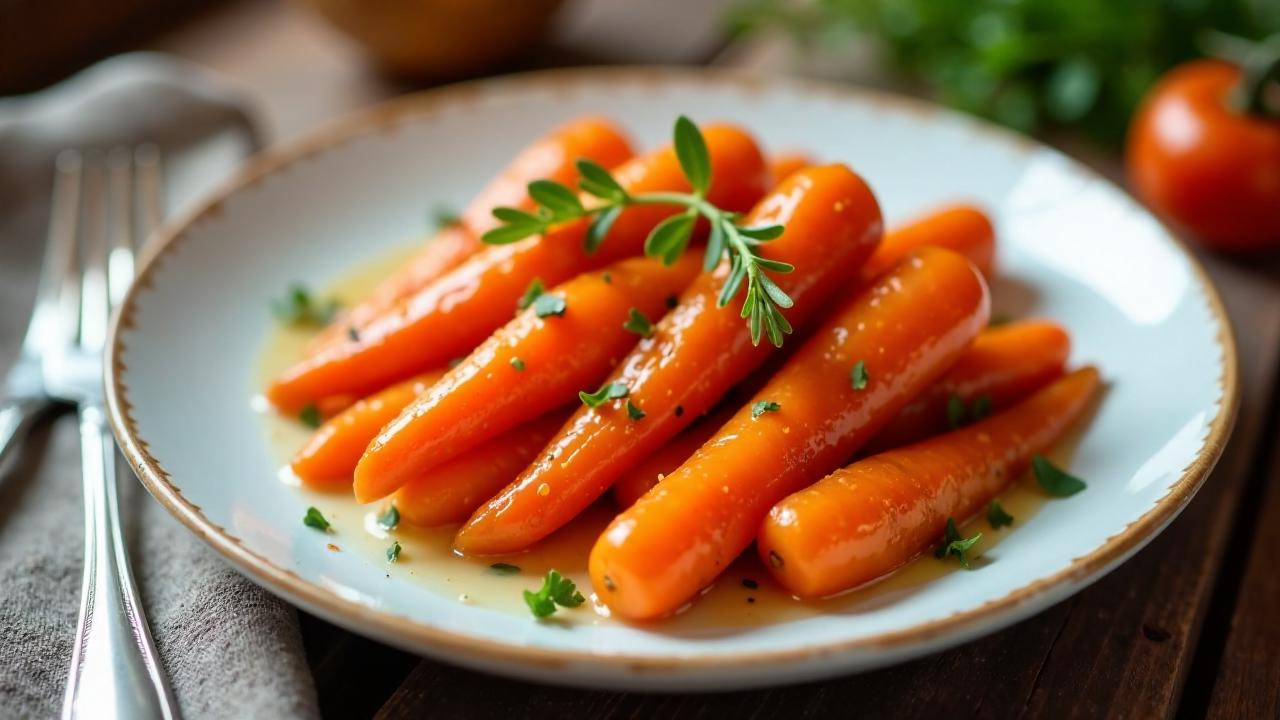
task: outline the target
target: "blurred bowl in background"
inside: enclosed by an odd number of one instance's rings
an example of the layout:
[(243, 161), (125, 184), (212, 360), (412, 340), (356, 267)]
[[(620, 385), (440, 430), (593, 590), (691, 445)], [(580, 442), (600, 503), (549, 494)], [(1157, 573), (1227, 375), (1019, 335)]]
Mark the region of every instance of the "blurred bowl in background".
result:
[(303, 0), (335, 26), (356, 40), (385, 69), (392, 74), (419, 78), (448, 79), (479, 74), (494, 68), (526, 51), (541, 39), (562, 0)]

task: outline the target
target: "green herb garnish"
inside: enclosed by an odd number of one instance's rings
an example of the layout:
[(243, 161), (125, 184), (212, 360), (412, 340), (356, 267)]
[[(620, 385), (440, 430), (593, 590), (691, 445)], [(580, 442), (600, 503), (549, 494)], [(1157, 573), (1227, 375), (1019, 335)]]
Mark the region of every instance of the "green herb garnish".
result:
[(569, 608), (575, 608), (581, 605), (585, 600), (584, 596), (578, 591), (574, 582), (564, 577), (553, 568), (547, 572), (540, 589), (536, 592), (525, 590), (523, 596), (526, 603), (535, 617), (540, 618), (545, 618), (555, 613), (558, 605)]
[(318, 428), (322, 423), (323, 419), (317, 406), (313, 404), (308, 404), (301, 409), (298, 414), (298, 420), (310, 428)]
[(983, 394), (975, 398), (970, 409), (970, 421), (975, 422), (979, 421), (989, 416), (991, 412), (993, 403), (991, 396), (988, 394)]
[(303, 284), (295, 283), (290, 285), (284, 297), (271, 299), (270, 306), (272, 312), (279, 322), (295, 325), (320, 326), (327, 325), (334, 317), (342, 305), (335, 299), (323, 300), (316, 298)]
[(779, 403), (771, 401), (758, 401), (752, 405), (751, 412), (751, 418), (756, 419), (766, 413), (779, 411), (781, 407)]
[(1050, 495), (1056, 497), (1069, 497), (1086, 489), (1087, 485), (1084, 481), (1060, 469), (1043, 456), (1037, 455), (1032, 458), (1032, 470), (1039, 485)]
[(395, 505), (389, 505), (386, 510), (377, 517), (377, 521), (378, 525), (387, 530), (391, 530), (398, 526), (400, 519), (399, 511)]
[(763, 334), (774, 346), (782, 346), (783, 336), (793, 330), (779, 309), (791, 308), (793, 301), (766, 272), (787, 273), (795, 269), (789, 264), (763, 257), (757, 253), (762, 244), (783, 234), (782, 226), (743, 227), (738, 214), (718, 208), (706, 199), (712, 176), (710, 156), (699, 128), (683, 115), (675, 123), (673, 135), (676, 155), (693, 193), (666, 192), (628, 193), (606, 169), (586, 159), (578, 160), (581, 190), (599, 200), (588, 209), (572, 189), (554, 181), (540, 180), (528, 184), (528, 193), (538, 206), (535, 213), (508, 207), (494, 208), (493, 215), (504, 224), (482, 235), (483, 242), (494, 244), (512, 243), (544, 232), (557, 223), (586, 218), (591, 219), (584, 243), (587, 253), (595, 252), (605, 240), (613, 223), (624, 208), (636, 205), (675, 205), (685, 210), (667, 218), (652, 229), (644, 245), (645, 254), (671, 264), (687, 249), (698, 218), (706, 219), (711, 229), (704, 257), (704, 269), (711, 270), (727, 255), (730, 268), (718, 298), (719, 306), (727, 305), (746, 284), (741, 316), (747, 319), (753, 343), (758, 345)]
[(522, 359), (518, 357), (513, 357), (509, 359), (509, 364), (517, 371), (522, 372), (526, 369), (526, 365)]
[(627, 413), (631, 420), (638, 421), (644, 418), (646, 414), (641, 408), (633, 404), (631, 400), (627, 400), (625, 405)]
[(316, 507), (312, 506), (307, 509), (303, 522), (305, 526), (328, 532), (331, 526), (321, 512)]
[(539, 297), (545, 293), (544, 285), (540, 279), (534, 278), (525, 291), (517, 301), (517, 309), (522, 310), (527, 308)]
[(603, 386), (594, 393), (588, 393), (584, 391), (579, 391), (579, 398), (587, 407), (596, 408), (603, 404), (609, 400), (623, 398), (629, 394), (629, 390), (625, 384), (620, 382), (610, 382)]
[(851, 385), (854, 390), (862, 390), (866, 388), (869, 380), (869, 376), (865, 366), (865, 361), (859, 360), (854, 365), (850, 374), (850, 379)]
[(386, 558), (389, 563), (394, 563), (398, 561), (402, 549), (400, 544), (398, 541), (394, 541), (386, 550)]
[(441, 205), (434, 208), (431, 212), (431, 222), (433, 227), (438, 231), (457, 224), (461, 222), (461, 218), (459, 214), (455, 209)]
[(624, 329), (628, 331), (644, 337), (650, 337), (654, 331), (654, 327), (647, 317), (639, 310), (632, 307), (629, 311), (629, 316), (627, 320), (623, 325)]
[(1007, 513), (1000, 504), (998, 500), (992, 500), (986, 511), (986, 518), (990, 526), (994, 529), (998, 529), (1005, 526), (1011, 526), (1014, 522), (1014, 517)]
[(489, 565), (490, 571), (497, 575), (511, 575), (521, 573), (521, 569), (518, 565), (500, 562)]
[(967, 539), (961, 536), (953, 518), (948, 518), (942, 543), (935, 551), (935, 558), (943, 559), (950, 555), (956, 555), (961, 566), (966, 569), (972, 569), (967, 553), (982, 538), (982, 533), (978, 533)]
[(535, 299), (533, 303), (534, 312), (537, 317), (542, 318), (553, 316), (563, 316), (567, 308), (567, 304), (564, 298), (558, 295), (550, 294), (542, 294)]
[(952, 393), (948, 398), (946, 410), (947, 420), (948, 427), (953, 430), (960, 428), (965, 422), (967, 414), (967, 409), (963, 400), (958, 394)]

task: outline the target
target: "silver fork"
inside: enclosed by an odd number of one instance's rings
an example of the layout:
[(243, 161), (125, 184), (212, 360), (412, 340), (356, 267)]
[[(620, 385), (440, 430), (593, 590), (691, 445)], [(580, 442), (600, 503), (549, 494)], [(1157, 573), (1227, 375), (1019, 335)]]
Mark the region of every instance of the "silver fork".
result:
[(153, 146), (131, 151), (117, 148), (108, 154), (65, 152), (58, 158), (44, 278), (32, 324), (42, 323), (41, 365), (44, 388), (50, 398), (78, 407), (85, 509), (85, 550), (80, 611), (63, 709), (63, 718), (176, 718), (177, 708), (163, 673), (131, 573), (119, 518), (116, 477), (118, 452), (106, 420), (103, 401), (103, 356), (110, 313), (134, 277), (135, 225), (145, 229), (159, 214), (158, 154)]

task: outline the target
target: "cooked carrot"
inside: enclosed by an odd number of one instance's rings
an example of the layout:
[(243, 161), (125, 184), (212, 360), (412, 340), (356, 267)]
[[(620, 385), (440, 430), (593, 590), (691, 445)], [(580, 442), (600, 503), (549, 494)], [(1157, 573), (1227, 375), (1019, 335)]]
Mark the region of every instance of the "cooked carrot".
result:
[(770, 174), (773, 184), (778, 184), (794, 173), (806, 167), (816, 164), (810, 156), (801, 152), (787, 152), (771, 156), (769, 160), (769, 166)]
[(543, 448), (545, 444), (558, 430), (569, 415), (568, 411), (550, 413), (514, 428), (416, 477), (394, 494), (392, 501), (407, 522), (424, 527), (432, 527), (465, 521), (477, 507), (512, 480)]
[(697, 421), (666, 444), (641, 460), (634, 466), (626, 470), (613, 485), (613, 494), (616, 505), (622, 509), (628, 508), (652, 488), (682, 465), (736, 413), (738, 405), (731, 405), (716, 411)]
[(782, 500), (773, 507), (759, 532), (758, 549), (771, 572), (786, 589), (804, 598), (815, 598), (841, 592), (879, 577), (906, 563), (942, 537), (948, 517), (959, 521), (974, 515), (1028, 468), (1032, 457), (1047, 450), (1078, 417), (1099, 386), (1098, 372), (1086, 367), (1061, 378), (1005, 412), (950, 433), (863, 459)]
[(951, 420), (948, 404), (958, 403), (963, 412), (962, 420), (971, 419), (975, 411), (1001, 410), (1060, 376), (1070, 352), (1070, 338), (1066, 331), (1050, 321), (1030, 320), (987, 329), (982, 333), (943, 377), (901, 411), (866, 447), (868, 453), (901, 446), (946, 431)]
[[(329, 395), (367, 392), (467, 353), (512, 316), (516, 302), (536, 278), (549, 286), (623, 258), (640, 254), (649, 231), (678, 208), (662, 205), (636, 205), (619, 214), (600, 250), (589, 256), (582, 247), (588, 224), (585, 219), (561, 225), (539, 238), (531, 238), (511, 244), (487, 247), (373, 321), (356, 337), (346, 338), (288, 369), (269, 386), (266, 396), (286, 412)], [(710, 126), (703, 133), (710, 154), (713, 176), (708, 200), (728, 210), (746, 210), (761, 195), (766, 173), (764, 161), (752, 138), (732, 126)], [(669, 147), (624, 164), (613, 175), (628, 192), (690, 191), (674, 150)]]
[[(717, 307), (716, 299), (729, 268), (725, 262), (712, 272), (700, 275), (681, 297), (678, 306), (659, 323), (654, 336), (640, 342), (607, 380), (625, 385), (630, 397), (609, 401), (596, 408), (581, 407), (541, 457), (504, 490), (479, 509), (455, 539), (455, 548), (467, 553), (494, 554), (523, 550), (565, 524), (605, 492), (624, 471), (664, 444), (716, 402), (733, 385), (768, 358), (773, 348), (766, 342), (754, 347), (736, 306)], [(764, 256), (795, 265), (796, 271), (776, 276), (778, 283), (796, 302), (785, 314), (795, 326), (803, 326), (823, 308), (872, 251), (882, 231), (879, 207), (866, 184), (844, 165), (812, 167), (794, 174), (761, 201), (746, 220), (751, 225), (780, 224), (786, 227), (782, 235), (760, 247)]]
[(989, 279), (994, 270), (995, 235), (991, 221), (981, 209), (967, 205), (954, 205), (929, 212), (910, 221), (889, 232), (877, 250), (863, 267), (862, 278), (870, 280), (896, 264), (903, 257), (914, 250), (928, 246), (944, 247), (964, 255)]
[(608, 119), (588, 116), (567, 122), (526, 147), (467, 204), (456, 224), (443, 228), (397, 272), (378, 286), (369, 297), (344, 313), (308, 346), (309, 354), (347, 334), (350, 328), (361, 329), (370, 321), (484, 247), (478, 238), (498, 225), (491, 211), (500, 205), (532, 210), (536, 207), (527, 192), (527, 184), (544, 177), (574, 187), (577, 179), (576, 161), (583, 158), (592, 160), (607, 168), (612, 168), (630, 159), (633, 153), (624, 133)]
[(375, 438), (356, 467), (354, 488), (357, 501), (370, 502), (389, 494), (433, 466), (449, 460), (526, 421), (576, 400), (579, 390), (591, 390), (636, 343), (640, 336), (626, 328), (632, 310), (656, 321), (668, 310), (667, 301), (682, 291), (698, 273), (701, 260), (697, 253), (687, 252), (670, 267), (657, 258), (631, 258), (611, 265), (602, 271), (585, 273), (555, 288), (548, 295), (563, 301), (563, 314), (538, 317), (537, 302), (501, 328), (393, 420)]
[(291, 469), (295, 475), (311, 486), (322, 488), (336, 488), (350, 485), (357, 462), (369, 444), (385, 424), (397, 417), (403, 408), (437, 382), (446, 372), (442, 369), (425, 373), (393, 385), (353, 404), (321, 425), (291, 462)]
[[(648, 619), (670, 614), (691, 600), (750, 545), (771, 505), (838, 468), (907, 402), (943, 373), (988, 321), (989, 295), (979, 272), (963, 257), (945, 249), (927, 248), (913, 254), (842, 307), (811, 336), (765, 386), (689, 460), (606, 527), (590, 554), (589, 571), (597, 594), (615, 615), (628, 619)], [(770, 412), (756, 412), (755, 403), (778, 403)]]

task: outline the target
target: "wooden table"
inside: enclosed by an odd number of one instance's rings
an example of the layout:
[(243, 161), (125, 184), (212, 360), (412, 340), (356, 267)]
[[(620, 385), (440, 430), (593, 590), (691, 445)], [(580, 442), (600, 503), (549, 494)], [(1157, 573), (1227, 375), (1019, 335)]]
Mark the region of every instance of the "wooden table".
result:
[[(1239, 338), (1243, 400), (1235, 433), (1218, 467), (1186, 511), (1148, 548), (1087, 590), (1011, 628), (952, 650), (889, 669), (810, 685), (740, 693), (692, 696), (584, 692), (505, 681), (417, 658), (303, 615), (303, 629), (325, 716), (432, 717), (813, 717), (1116, 716), (1142, 718), (1174, 715), (1255, 718), (1280, 718), (1280, 452), (1280, 417), (1276, 378), (1280, 363), (1280, 263), (1234, 263), (1207, 256), (1203, 260), (1223, 294)], [(358, 51), (315, 19), (278, 0), (221, 5), (143, 45), (188, 57), (240, 79), (261, 98), (265, 128), (272, 139), (290, 138), (331, 117), (412, 88), (378, 78), (362, 60)], [(777, 68), (778, 53), (756, 47), (720, 52), (715, 3), (692, 4), (684, 0), (645, 0), (642, 11), (649, 18), (680, 6), (703, 11), (679, 32), (637, 43), (637, 2), (584, 0), (570, 10), (574, 23), (533, 59), (530, 66), (586, 62), (723, 62)], [(1077, 156), (1115, 178), (1118, 158), (1075, 151)]]

